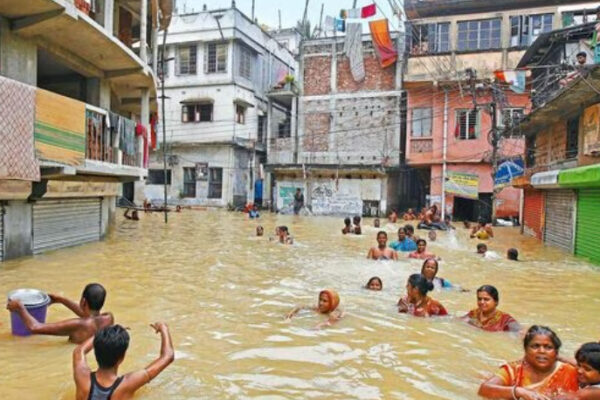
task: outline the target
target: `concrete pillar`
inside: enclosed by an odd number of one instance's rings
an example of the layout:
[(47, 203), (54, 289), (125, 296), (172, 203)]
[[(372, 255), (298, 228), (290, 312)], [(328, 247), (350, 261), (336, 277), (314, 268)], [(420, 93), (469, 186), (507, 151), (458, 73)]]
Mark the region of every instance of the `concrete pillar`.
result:
[(30, 40), (22, 38), (12, 33), (8, 19), (0, 17), (0, 67), (1, 75), (33, 86), (37, 86), (37, 46)]
[(152, 36), (151, 40), (152, 44), (152, 68), (155, 74), (158, 74), (158, 30), (155, 26), (152, 31)]
[(510, 39), (511, 41), (510, 32), (511, 34), (510, 16), (507, 14), (503, 14), (501, 24), (501, 37), (502, 59), (502, 67), (503, 69), (515, 67), (517, 65), (513, 66), (508, 65), (508, 49), (510, 46)]
[(90, 104), (104, 109), (106, 110), (110, 110), (111, 100), (111, 94), (110, 85), (108, 80), (96, 78), (88, 78), (86, 81), (86, 94), (85, 101)]
[(293, 159), (294, 164), (298, 164), (299, 139), (297, 127), (298, 98), (294, 97), (292, 100), (291, 113), (290, 120), (291, 118), (290, 129), (294, 136), (293, 139), (294, 140)]
[[(268, 157), (272, 155), (271, 150), (272, 147), (274, 142), (273, 141), (274, 139), (272, 133), (272, 127), (273, 117), (272, 119), (273, 107), (272, 101), (273, 100), (269, 99), (267, 105), (267, 155)], [(269, 158), (267, 163), (272, 164), (274, 160), (269, 160)]]
[(148, 62), (147, 55), (147, 31), (148, 9), (148, 0), (141, 0), (140, 20), (140, 57), (143, 62), (146, 63)]
[(115, 11), (114, 4), (114, 0), (104, 0), (103, 11), (102, 9), (104, 20), (103, 25), (106, 31), (111, 35), (113, 35), (114, 27), (114, 17)]
[[(146, 129), (147, 133), (150, 134), (150, 94), (149, 89), (143, 87), (142, 91), (141, 108), (141, 122)], [(141, 136), (138, 138), (140, 146), (139, 144), (139, 150), (140, 167), (143, 167), (143, 158), (144, 150), (143, 146), (144, 142)]]
[(337, 40), (334, 36), (332, 48), (332, 52), (331, 73), (330, 88), (332, 93), (336, 93), (337, 91)]

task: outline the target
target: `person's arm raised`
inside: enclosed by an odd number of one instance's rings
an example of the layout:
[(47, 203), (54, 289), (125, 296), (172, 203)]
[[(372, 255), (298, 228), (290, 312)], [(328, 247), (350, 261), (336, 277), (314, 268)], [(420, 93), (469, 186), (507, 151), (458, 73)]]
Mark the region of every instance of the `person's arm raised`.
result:
[(86, 316), (85, 315), (79, 304), (65, 297), (55, 294), (48, 294), (51, 300), (51, 304), (61, 304), (70, 310), (78, 316), (82, 318)]
[(81, 327), (81, 319), (72, 319), (54, 323), (41, 323), (34, 318), (27, 310), (20, 301), (14, 300), (9, 300), (7, 307), (8, 311), (17, 312), (28, 329), (34, 334), (40, 334), (62, 336), (68, 336), (76, 330)]
[(72, 357), (73, 372), (73, 376), (76, 386), (76, 400), (87, 398), (86, 394), (90, 386), (90, 377), (91, 371), (86, 360), (86, 354), (92, 350), (94, 337), (92, 336), (74, 349)]

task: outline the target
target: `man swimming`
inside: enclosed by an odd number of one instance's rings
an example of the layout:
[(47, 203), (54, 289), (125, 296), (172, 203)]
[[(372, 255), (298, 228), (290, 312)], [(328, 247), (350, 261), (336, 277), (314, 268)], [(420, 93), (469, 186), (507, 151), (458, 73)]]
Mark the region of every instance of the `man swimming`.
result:
[(398, 256), (396, 252), (390, 248), (387, 248), (387, 233), (384, 231), (379, 231), (377, 234), (377, 238), (378, 246), (370, 249), (367, 256), (368, 259), (377, 260), (398, 260)]
[(104, 304), (106, 296), (106, 291), (103, 286), (97, 283), (90, 283), (84, 289), (79, 304), (73, 301), (56, 294), (49, 294), (52, 304), (60, 303), (69, 309), (79, 317), (75, 318), (53, 323), (43, 323), (39, 322), (32, 316), (21, 302), (17, 300), (9, 300), (7, 306), (9, 311), (18, 313), (24, 323), (32, 334), (36, 334), (62, 336), (68, 336), (70, 342), (78, 344), (83, 342), (94, 335), (98, 329), (114, 324), (114, 316), (110, 313), (99, 313)]

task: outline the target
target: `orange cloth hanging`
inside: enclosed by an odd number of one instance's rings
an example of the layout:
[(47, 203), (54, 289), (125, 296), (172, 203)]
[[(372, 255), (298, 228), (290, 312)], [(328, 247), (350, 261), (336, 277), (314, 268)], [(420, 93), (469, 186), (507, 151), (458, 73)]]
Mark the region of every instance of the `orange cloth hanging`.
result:
[(375, 50), (382, 68), (385, 68), (395, 63), (397, 59), (398, 54), (394, 47), (394, 45), (389, 33), (388, 20), (386, 19), (382, 19), (380, 20), (370, 21), (369, 24), (370, 29)]

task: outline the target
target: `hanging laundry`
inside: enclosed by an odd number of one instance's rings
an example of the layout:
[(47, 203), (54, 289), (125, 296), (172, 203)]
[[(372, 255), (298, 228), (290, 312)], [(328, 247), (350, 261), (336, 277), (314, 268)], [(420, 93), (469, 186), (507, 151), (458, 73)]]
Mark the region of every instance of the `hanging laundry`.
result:
[(520, 94), (524, 93), (526, 86), (526, 79), (529, 73), (529, 70), (498, 70), (494, 72), (495, 76), (499, 81), (504, 82), (509, 84), (512, 91)]
[(150, 147), (152, 150), (156, 150), (157, 146), (157, 129), (158, 117), (157, 113), (152, 113), (150, 121), (151, 128), (151, 132)]
[(346, 18), (351, 19), (357, 19), (361, 18), (362, 9), (360, 8), (353, 8), (355, 9), (350, 9), (346, 10)]
[(362, 6), (360, 18), (367, 18), (375, 15), (376, 13), (376, 4), (373, 3), (373, 4), (363, 7)]
[(136, 137), (140, 135), (143, 139), (143, 168), (147, 168), (148, 164), (148, 139), (147, 130), (145, 126), (138, 121), (136, 125), (135, 130)]
[(370, 21), (369, 24), (375, 50), (382, 68), (385, 68), (395, 63), (397, 59), (398, 54), (394, 47), (389, 31), (388, 23), (388, 19), (382, 19), (380, 20)]
[(348, 16), (347, 14), (347, 10), (345, 9), (341, 9), (340, 12), (339, 18), (340, 16), (340, 18), (345, 20), (345, 18), (346, 20)]
[(333, 31), (335, 28), (335, 18), (330, 16), (326, 16), (324, 25), (324, 29), (327, 31)]
[(335, 22), (335, 31), (341, 32), (345, 32), (345, 20), (343, 19), (336, 19)]
[(362, 23), (348, 23), (344, 46), (344, 52), (349, 59), (351, 72), (354, 80), (358, 82), (364, 80), (365, 74), (364, 62), (362, 44)]

